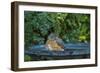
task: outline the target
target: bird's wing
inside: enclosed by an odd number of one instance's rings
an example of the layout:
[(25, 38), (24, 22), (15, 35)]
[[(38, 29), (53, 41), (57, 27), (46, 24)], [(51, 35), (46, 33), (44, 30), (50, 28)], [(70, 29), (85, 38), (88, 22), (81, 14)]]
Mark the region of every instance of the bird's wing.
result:
[(60, 45), (64, 50), (64, 42), (61, 40), (63, 39), (57, 38), (56, 41), (58, 45)]

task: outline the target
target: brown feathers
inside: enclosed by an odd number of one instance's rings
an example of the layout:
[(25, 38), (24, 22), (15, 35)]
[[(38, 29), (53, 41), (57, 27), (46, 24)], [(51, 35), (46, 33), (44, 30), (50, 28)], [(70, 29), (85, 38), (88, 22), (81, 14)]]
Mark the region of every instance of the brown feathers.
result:
[(64, 51), (64, 49), (54, 40), (47, 40), (46, 45), (47, 45), (49, 50), (56, 51)]

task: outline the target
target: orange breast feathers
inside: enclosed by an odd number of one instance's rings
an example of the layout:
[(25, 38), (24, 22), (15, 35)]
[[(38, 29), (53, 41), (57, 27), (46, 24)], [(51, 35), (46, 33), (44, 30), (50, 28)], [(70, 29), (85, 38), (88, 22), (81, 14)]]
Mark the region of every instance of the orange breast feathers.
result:
[(47, 45), (49, 50), (56, 51), (64, 51), (64, 49), (62, 49), (62, 47), (54, 40), (47, 40), (46, 45)]

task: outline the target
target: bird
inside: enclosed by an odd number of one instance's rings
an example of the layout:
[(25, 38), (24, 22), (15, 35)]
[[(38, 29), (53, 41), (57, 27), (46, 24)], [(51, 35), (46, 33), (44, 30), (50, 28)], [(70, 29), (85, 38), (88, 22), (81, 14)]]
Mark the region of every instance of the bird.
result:
[(46, 45), (49, 50), (52, 51), (64, 51), (64, 41), (63, 43), (62, 39), (58, 38), (57, 35), (56, 35), (53, 33), (51, 33), (48, 37), (47, 42), (46, 40)]

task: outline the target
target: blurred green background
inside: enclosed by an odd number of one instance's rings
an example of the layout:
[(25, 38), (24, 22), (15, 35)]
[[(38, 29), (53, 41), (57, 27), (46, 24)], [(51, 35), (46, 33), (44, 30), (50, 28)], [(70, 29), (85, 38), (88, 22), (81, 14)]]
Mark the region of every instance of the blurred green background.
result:
[(34, 45), (41, 44), (45, 44), (46, 41), (48, 36), (50, 33), (51, 32), (52, 32), (58, 35), (58, 37), (59, 37), (66, 43), (75, 43), (82, 42), (86, 43), (90, 41), (90, 14), (86, 14), (74, 13), (68, 13), (52, 12), (38, 12), (28, 11), (24, 11), (24, 20), (25, 24), (24, 26), (25, 32), (24, 30), (25, 36), (24, 34), (25, 38), (25, 48), (28, 49), (28, 47), (34, 44)]

